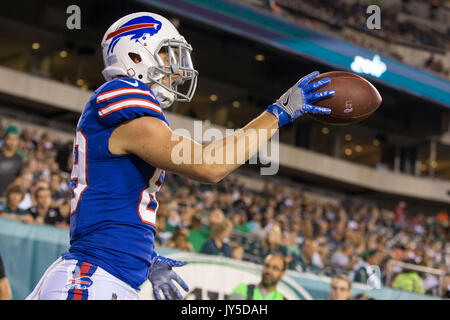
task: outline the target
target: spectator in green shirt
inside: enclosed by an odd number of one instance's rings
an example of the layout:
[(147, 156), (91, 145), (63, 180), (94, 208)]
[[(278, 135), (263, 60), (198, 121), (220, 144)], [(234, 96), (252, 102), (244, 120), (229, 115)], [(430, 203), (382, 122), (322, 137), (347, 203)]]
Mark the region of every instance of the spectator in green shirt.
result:
[(256, 212), (251, 215), (251, 219), (245, 223), (246, 227), (249, 231), (249, 232), (253, 234), (257, 234), (262, 228), (261, 222), (262, 218), (262, 215), (258, 212)]
[(240, 212), (237, 212), (231, 215), (231, 219), (233, 223), (234, 227), (235, 230), (242, 233), (249, 234), (251, 230), (250, 229), (247, 223), (247, 220), (246, 213), (241, 210)]
[(0, 151), (0, 196), (5, 192), (8, 185), (15, 182), (16, 179), (20, 174), (24, 165), (22, 157), (17, 153), (20, 137), (19, 139), (20, 132), (17, 126), (13, 125), (9, 125), (6, 129), (4, 135), (4, 142), (2, 147)]
[(208, 239), (210, 235), (211, 231), (208, 227), (202, 224), (201, 219), (201, 215), (194, 215), (191, 220), (191, 224), (188, 236), (188, 241), (192, 244), (194, 252), (199, 252), (202, 248), (204, 244)]
[(180, 216), (176, 208), (171, 208), (168, 210), (168, 214), (166, 220), (166, 229), (163, 231), (172, 232), (173, 232), (180, 227), (181, 223), (180, 218)]
[(278, 284), (285, 274), (285, 272), (287, 265), (285, 258), (281, 253), (273, 253), (265, 257), (262, 270), (261, 280), (258, 285), (241, 283), (234, 289), (228, 299), (231, 300), (287, 300), (277, 289)]

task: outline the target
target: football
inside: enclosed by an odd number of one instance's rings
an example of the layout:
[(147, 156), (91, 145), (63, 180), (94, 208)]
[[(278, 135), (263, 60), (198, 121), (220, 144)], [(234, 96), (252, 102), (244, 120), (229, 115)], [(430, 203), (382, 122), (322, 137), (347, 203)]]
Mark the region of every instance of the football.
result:
[(347, 125), (353, 123), (359, 122), (367, 118), (377, 110), (383, 100), (376, 88), (367, 80), (355, 74), (348, 72), (334, 71), (321, 74), (312, 80), (312, 82), (328, 77), (331, 79), (331, 82), (327, 85), (318, 89), (317, 91), (331, 90), (335, 90), (335, 94), (331, 97), (314, 102), (313, 104), (318, 106), (330, 108), (331, 114), (308, 114), (314, 119), (327, 124), (334, 125)]

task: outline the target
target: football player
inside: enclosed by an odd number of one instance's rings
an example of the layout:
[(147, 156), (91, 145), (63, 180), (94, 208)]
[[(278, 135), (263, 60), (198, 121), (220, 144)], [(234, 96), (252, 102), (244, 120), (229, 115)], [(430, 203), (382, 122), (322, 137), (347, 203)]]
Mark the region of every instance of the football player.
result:
[[(154, 249), (155, 225), (158, 206), (156, 195), (163, 182), (166, 170), (204, 183), (217, 183), (241, 164), (237, 163), (218, 165), (194, 157), (202, 157), (204, 148), (210, 147), (224, 153), (236, 150), (245, 150), (245, 160), (249, 159), (279, 128), (306, 113), (330, 113), (329, 109), (311, 105), (314, 101), (334, 95), (333, 91), (312, 92), (330, 82), (328, 78), (310, 83), (319, 73), (315, 72), (301, 79), (264, 112), (239, 131), (221, 140), (202, 145), (188, 138), (179, 136), (171, 130), (163, 111), (175, 101), (190, 102), (195, 92), (198, 73), (194, 68), (190, 56), (192, 48), (168, 19), (154, 13), (140, 12), (125, 16), (114, 23), (104, 34), (102, 45), (105, 68), (102, 73), (107, 82), (97, 89), (87, 103), (77, 125), (73, 151), (73, 167), (71, 175), (72, 196), (70, 218), (70, 249), (49, 267), (28, 299), (137, 299), (140, 286), (149, 278), (156, 299), (161, 299), (161, 290), (166, 299), (183, 298), (174, 282), (188, 292), (188, 285), (171, 269), (187, 263), (159, 256)], [(172, 160), (171, 151), (180, 140), (192, 150), (192, 161), (179, 164)], [(246, 139), (245, 132), (251, 129), (266, 129), (267, 135)]]

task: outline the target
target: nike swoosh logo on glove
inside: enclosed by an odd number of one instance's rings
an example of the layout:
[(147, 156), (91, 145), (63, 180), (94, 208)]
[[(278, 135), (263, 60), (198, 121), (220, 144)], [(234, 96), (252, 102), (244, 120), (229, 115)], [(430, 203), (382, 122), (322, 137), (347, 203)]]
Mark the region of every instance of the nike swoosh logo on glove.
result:
[(290, 96), (290, 94), (288, 94), (286, 98), (285, 102), (283, 102), (284, 106), (287, 106), (289, 102)]

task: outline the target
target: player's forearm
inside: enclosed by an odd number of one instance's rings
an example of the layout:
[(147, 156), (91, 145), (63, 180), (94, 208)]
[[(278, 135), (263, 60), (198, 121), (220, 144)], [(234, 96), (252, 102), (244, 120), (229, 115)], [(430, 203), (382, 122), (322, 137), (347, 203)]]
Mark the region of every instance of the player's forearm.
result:
[(112, 153), (117, 155), (130, 153), (134, 154), (153, 166), (182, 175), (197, 181), (208, 183), (215, 183), (219, 181), (248, 160), (252, 156), (273, 136), (278, 129), (278, 119), (269, 112), (264, 112), (240, 130), (224, 138), (203, 145), (192, 139), (187, 135), (181, 135), (164, 124), (158, 119), (147, 117), (136, 119), (125, 125), (118, 127), (111, 135), (109, 146)]
[(200, 169), (207, 173), (213, 182), (217, 182), (221, 180), (244, 163), (255, 154), (264, 144), (268, 142), (278, 129), (278, 119), (268, 112), (264, 112), (245, 126), (234, 133), (221, 139), (202, 146), (202, 165)]

